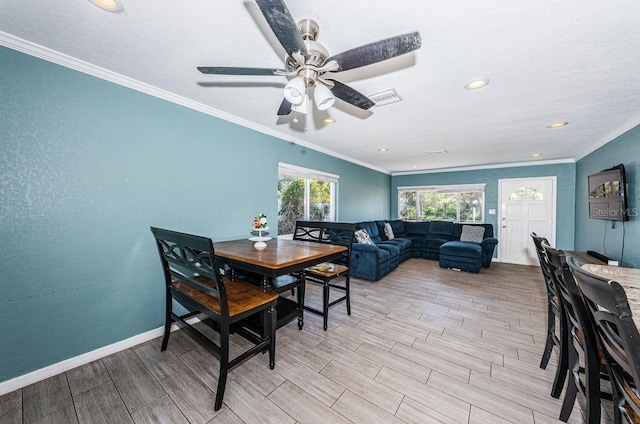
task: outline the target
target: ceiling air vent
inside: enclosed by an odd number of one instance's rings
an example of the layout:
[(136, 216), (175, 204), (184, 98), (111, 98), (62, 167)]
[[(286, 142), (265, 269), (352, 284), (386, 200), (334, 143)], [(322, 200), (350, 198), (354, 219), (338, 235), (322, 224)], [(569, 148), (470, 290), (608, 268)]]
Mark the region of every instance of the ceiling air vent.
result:
[(371, 95), (366, 96), (375, 103), (376, 106), (382, 106), (393, 103), (401, 101), (403, 99), (399, 95), (395, 89), (390, 89), (385, 91)]

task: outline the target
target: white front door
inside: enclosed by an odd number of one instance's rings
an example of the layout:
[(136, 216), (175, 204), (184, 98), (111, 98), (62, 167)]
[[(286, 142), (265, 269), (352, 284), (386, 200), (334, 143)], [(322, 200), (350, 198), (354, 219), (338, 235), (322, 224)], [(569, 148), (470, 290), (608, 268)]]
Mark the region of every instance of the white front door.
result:
[(499, 260), (503, 262), (531, 265), (538, 265), (538, 259), (530, 233), (534, 232), (539, 236), (547, 238), (551, 246), (555, 246), (556, 177), (540, 177), (542, 178), (518, 179), (505, 179), (499, 180), (500, 211), (499, 220)]

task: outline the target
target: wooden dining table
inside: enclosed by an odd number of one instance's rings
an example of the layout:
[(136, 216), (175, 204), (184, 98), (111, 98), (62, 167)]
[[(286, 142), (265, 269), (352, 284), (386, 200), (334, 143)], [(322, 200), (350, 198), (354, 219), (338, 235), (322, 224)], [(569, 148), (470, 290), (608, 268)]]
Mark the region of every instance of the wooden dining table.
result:
[[(347, 247), (328, 244), (297, 240), (276, 238), (266, 241), (267, 247), (263, 250), (254, 249), (254, 242), (247, 239), (234, 240), (214, 243), (215, 254), (217, 258), (228, 265), (233, 272), (240, 270), (259, 275), (262, 279), (261, 283), (264, 288), (271, 288), (271, 284), (278, 276), (301, 272), (306, 268), (324, 262), (340, 259)], [(278, 304), (278, 328), (287, 323), (298, 314), (304, 305), (299, 305), (291, 300), (280, 297)]]

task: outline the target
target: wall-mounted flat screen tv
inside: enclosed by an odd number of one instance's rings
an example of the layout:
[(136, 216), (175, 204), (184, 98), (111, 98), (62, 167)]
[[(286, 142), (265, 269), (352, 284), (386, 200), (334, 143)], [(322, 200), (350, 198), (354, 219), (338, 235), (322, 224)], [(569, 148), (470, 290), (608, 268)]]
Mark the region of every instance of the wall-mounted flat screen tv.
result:
[(589, 202), (589, 218), (617, 221), (627, 221), (629, 217), (627, 205), (626, 188), (626, 178), (624, 166), (621, 164), (588, 176)]

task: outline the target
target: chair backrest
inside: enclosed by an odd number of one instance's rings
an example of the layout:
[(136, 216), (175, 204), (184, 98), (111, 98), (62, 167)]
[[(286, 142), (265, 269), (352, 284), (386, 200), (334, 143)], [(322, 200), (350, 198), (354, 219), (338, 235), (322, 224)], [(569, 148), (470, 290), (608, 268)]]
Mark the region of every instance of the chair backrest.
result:
[[(223, 281), (218, 268), (212, 240), (210, 238), (151, 227), (152, 232), (155, 238), (164, 274), (167, 291), (177, 282), (181, 282), (217, 299), (220, 306), (220, 314), (228, 318), (229, 312), (227, 298)], [(205, 280), (210, 284), (202, 284)]]
[(336, 245), (345, 246), (348, 250), (343, 253), (341, 263), (350, 267), (350, 261), (351, 253), (356, 223), (329, 222), (313, 221), (304, 221), (298, 220), (296, 223), (293, 238), (295, 240), (301, 240)]
[(637, 397), (629, 387), (640, 387), (640, 335), (637, 327), (633, 320), (625, 291), (619, 283), (606, 279), (583, 270), (579, 262), (574, 257), (569, 257), (567, 261), (577, 283), (595, 327), (605, 358), (608, 363), (613, 381), (618, 390), (618, 394), (627, 398), (627, 403), (634, 408), (636, 415), (640, 412), (637, 402)]
[(546, 255), (542, 246), (543, 243), (549, 244), (548, 240), (544, 237), (537, 236), (535, 232), (533, 232), (530, 234), (533, 240), (543, 275), (547, 284), (548, 285), (552, 284), (553, 276), (552, 277), (553, 272), (551, 268)]
[(541, 244), (543, 249), (543, 253), (547, 256), (554, 280), (554, 285), (558, 294), (561, 298), (562, 306), (572, 328), (577, 328), (582, 335), (582, 343), (584, 349), (592, 349), (596, 352), (598, 351), (597, 340), (593, 326), (579, 289), (570, 270), (566, 260), (566, 255), (564, 251), (550, 247), (545, 239)]

